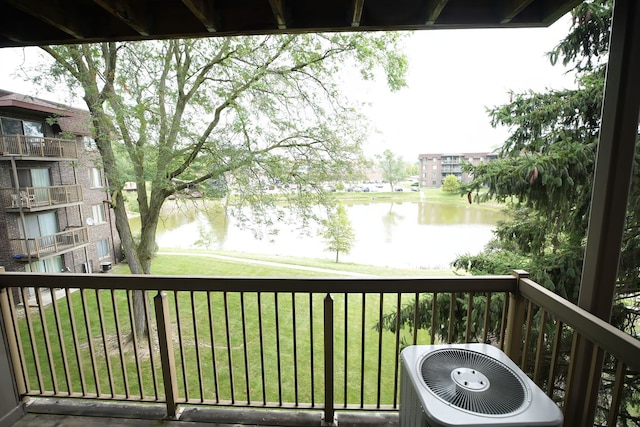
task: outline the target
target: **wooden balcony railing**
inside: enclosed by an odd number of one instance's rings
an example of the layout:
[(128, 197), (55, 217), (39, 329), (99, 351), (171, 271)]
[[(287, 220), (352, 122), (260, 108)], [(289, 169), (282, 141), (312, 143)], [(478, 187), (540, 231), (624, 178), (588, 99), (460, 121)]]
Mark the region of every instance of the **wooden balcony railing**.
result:
[[(1, 273), (0, 278), (0, 302), (20, 395), (165, 403), (168, 416), (174, 416), (180, 404), (295, 409), (319, 409), (329, 421), (338, 410), (396, 411), (399, 406), (399, 350), (405, 345), (450, 342), (489, 342), (503, 349), (563, 408), (568, 393), (575, 392), (567, 375), (571, 366), (571, 335), (582, 334), (608, 353), (603, 384), (592, 385), (601, 389), (601, 414), (612, 426), (620, 417), (637, 413), (631, 402), (623, 398), (640, 366), (640, 343), (530, 281), (524, 273), (508, 276), (413, 279), (272, 279)], [(144, 323), (150, 334), (140, 336), (134, 328), (134, 290), (144, 291)], [(36, 288), (37, 309), (17, 304), (16, 292), (26, 301), (28, 287)], [(45, 306), (43, 293), (62, 286), (64, 297)]]
[(5, 156), (13, 155), (27, 157), (60, 158), (67, 158), (78, 159), (78, 154), (77, 144), (75, 140), (70, 140), (54, 138), (24, 135), (0, 135), (0, 155)]
[(28, 238), (10, 239), (11, 246), (16, 258), (23, 261), (27, 261), (29, 257), (38, 259), (64, 253), (89, 243), (88, 232), (88, 228), (84, 226), (82, 227), (75, 227), (68, 230), (49, 235), (32, 238)]
[(15, 188), (0, 188), (0, 203), (5, 209), (10, 211), (22, 208), (28, 211), (33, 210), (39, 210), (47, 208), (82, 202), (83, 200), (83, 193), (81, 185), (59, 185), (61, 186), (38, 187), (21, 187), (17, 192)]

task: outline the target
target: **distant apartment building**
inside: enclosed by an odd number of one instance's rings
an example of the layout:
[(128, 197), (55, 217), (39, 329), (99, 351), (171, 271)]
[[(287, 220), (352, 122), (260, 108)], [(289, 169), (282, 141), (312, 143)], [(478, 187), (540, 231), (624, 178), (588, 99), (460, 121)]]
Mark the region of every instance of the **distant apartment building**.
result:
[(421, 187), (441, 187), (444, 180), (448, 175), (455, 175), (461, 183), (467, 183), (471, 181), (473, 177), (462, 170), (462, 164), (466, 162), (475, 165), (497, 159), (497, 154), (486, 152), (480, 153), (453, 153), (419, 154), (420, 172), (420, 177), (419, 181)]
[(7, 91), (0, 90), (0, 265), (9, 271), (54, 272), (70, 271), (75, 273), (106, 271), (120, 256), (120, 240), (115, 228), (115, 218), (108, 201), (109, 197), (99, 155), (90, 136), (89, 112)]

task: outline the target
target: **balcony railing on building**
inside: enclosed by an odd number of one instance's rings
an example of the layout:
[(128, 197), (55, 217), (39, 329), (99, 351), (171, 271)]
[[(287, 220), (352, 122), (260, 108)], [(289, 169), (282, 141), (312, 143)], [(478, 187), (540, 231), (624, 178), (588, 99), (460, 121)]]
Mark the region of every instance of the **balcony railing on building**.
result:
[(37, 211), (77, 204), (83, 202), (83, 193), (81, 185), (57, 185), (59, 186), (39, 187), (21, 187), (17, 190), (14, 188), (0, 188), (0, 204), (4, 207), (6, 211), (13, 212), (22, 209), (26, 211)]
[(71, 228), (67, 230), (53, 234), (38, 237), (10, 239), (12, 250), (14, 254), (14, 259), (24, 262), (35, 259), (40, 259), (65, 253), (82, 247), (89, 244), (88, 231), (87, 226)]
[(78, 153), (77, 145), (75, 140), (23, 135), (0, 135), (0, 155), (4, 157), (9, 156), (33, 157), (42, 158), (63, 158), (78, 159)]
[[(336, 411), (349, 410), (397, 411), (399, 404), (399, 352), (404, 345), (464, 342), (488, 342), (503, 349), (562, 409), (570, 393), (587, 393), (571, 388), (572, 342), (581, 334), (606, 353), (601, 384), (593, 384), (600, 392), (598, 419), (611, 425), (638, 412), (630, 396), (640, 365), (640, 342), (529, 280), (524, 272), (509, 276), (412, 279), (252, 279), (140, 276), (0, 273), (0, 302), (20, 395), (27, 396), (163, 403), (169, 416), (176, 415), (179, 404), (321, 410), (325, 420), (332, 420)], [(149, 333), (141, 336), (134, 326), (134, 293), (143, 290), (143, 322)], [(63, 287), (63, 297), (46, 306), (41, 303), (43, 284), (49, 289)], [(30, 308), (18, 304), (20, 292), (25, 301), (28, 286), (36, 289), (37, 306)]]

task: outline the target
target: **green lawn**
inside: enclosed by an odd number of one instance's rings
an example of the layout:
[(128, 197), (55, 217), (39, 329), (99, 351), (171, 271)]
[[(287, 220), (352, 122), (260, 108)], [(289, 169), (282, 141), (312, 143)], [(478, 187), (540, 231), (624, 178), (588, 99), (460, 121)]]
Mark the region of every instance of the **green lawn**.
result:
[[(284, 293), (196, 292), (180, 291), (169, 295), (180, 399), (237, 401), (322, 403), (324, 399), (323, 342), (323, 303), (325, 295), (321, 293)], [(155, 398), (154, 372), (159, 395), (163, 395), (158, 347), (154, 337), (150, 348), (146, 340), (139, 340), (137, 359), (130, 341), (131, 332), (128, 294), (124, 291), (75, 292), (40, 311), (33, 307), (26, 318), (23, 309), (19, 326), (31, 390), (54, 391), (53, 379), (60, 391), (82, 392), (80, 366), (84, 377), (85, 393), (96, 393), (93, 371), (98, 373), (100, 393), (108, 395), (130, 395), (134, 399), (141, 399), (140, 383), (144, 398)], [(374, 329), (381, 311), (386, 312), (397, 305), (397, 296), (334, 294), (335, 397), (338, 402), (345, 402), (345, 380), (348, 403), (360, 403), (361, 393), (365, 404), (376, 404), (379, 392), (381, 404), (392, 404), (394, 400), (394, 377), (396, 366), (396, 336), (390, 332), (380, 333)], [(283, 277), (301, 275), (299, 270), (206, 259), (195, 256), (184, 257), (160, 255), (153, 261), (153, 273), (158, 274)], [(405, 329), (397, 339), (410, 339), (412, 333)], [(36, 344), (37, 358), (31, 350), (30, 336)], [(63, 366), (63, 348), (69, 369), (67, 374)], [(53, 373), (47, 355), (47, 346), (52, 354)], [(419, 342), (428, 343), (427, 335), (421, 332)], [(73, 329), (68, 305), (72, 308), (75, 325)], [(402, 296), (402, 303), (407, 303), (414, 295)], [(36, 360), (42, 380), (40, 385), (36, 373)], [(154, 320), (153, 304), (149, 303), (150, 318)], [(76, 359), (74, 336), (78, 342)], [(318, 273), (303, 272), (306, 277)], [(152, 320), (152, 338), (156, 329)], [(43, 334), (43, 322), (48, 333)], [(382, 373), (378, 386), (378, 371)]]

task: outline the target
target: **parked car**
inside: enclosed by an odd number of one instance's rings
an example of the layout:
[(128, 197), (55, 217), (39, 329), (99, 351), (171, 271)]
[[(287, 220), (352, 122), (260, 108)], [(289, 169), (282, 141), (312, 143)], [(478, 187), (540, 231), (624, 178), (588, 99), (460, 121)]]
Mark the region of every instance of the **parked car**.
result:
[(398, 192), (402, 192), (404, 191), (403, 188), (397, 187), (394, 191)]

